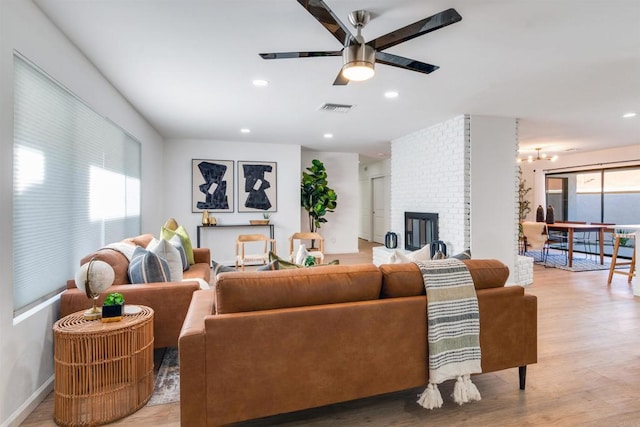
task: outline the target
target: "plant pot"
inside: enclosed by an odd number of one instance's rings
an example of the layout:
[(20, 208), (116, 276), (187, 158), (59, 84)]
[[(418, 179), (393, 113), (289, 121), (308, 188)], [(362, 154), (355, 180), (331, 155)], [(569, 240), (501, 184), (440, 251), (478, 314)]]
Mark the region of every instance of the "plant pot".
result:
[(124, 310), (124, 305), (110, 305), (106, 306), (102, 306), (102, 322), (111, 322), (120, 321), (122, 318)]

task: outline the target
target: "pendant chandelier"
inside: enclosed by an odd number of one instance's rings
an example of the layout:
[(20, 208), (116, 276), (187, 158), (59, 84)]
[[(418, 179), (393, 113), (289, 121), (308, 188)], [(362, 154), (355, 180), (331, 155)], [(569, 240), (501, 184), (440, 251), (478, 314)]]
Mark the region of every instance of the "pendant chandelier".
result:
[(519, 163), (525, 161), (529, 163), (532, 163), (536, 161), (540, 161), (544, 160), (549, 161), (555, 161), (559, 158), (558, 157), (557, 155), (549, 156), (545, 153), (541, 152), (542, 148), (535, 148), (537, 155), (530, 155), (525, 158), (518, 158), (517, 161)]

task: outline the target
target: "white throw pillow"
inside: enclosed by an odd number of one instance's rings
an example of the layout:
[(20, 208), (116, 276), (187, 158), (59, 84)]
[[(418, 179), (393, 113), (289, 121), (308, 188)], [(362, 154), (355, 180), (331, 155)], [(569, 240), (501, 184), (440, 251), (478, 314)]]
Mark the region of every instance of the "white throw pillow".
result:
[(409, 253), (405, 256), (411, 261), (427, 261), (431, 259), (430, 252), (430, 245), (426, 245), (420, 249)]
[(171, 281), (181, 281), (183, 278), (183, 266), (180, 252), (170, 242), (163, 238), (159, 240), (154, 237), (147, 247), (147, 249), (165, 260), (169, 267)]
[(416, 251), (405, 253), (399, 250), (395, 250), (390, 257), (390, 263), (394, 264), (401, 263), (407, 263), (417, 261), (425, 261), (430, 260), (430, 246), (427, 245), (422, 248)]

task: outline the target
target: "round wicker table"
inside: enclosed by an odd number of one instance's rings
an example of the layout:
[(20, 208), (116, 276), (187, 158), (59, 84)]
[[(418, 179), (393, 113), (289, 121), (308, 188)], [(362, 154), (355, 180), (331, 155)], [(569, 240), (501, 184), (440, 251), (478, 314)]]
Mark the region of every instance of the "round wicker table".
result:
[(60, 426), (90, 426), (108, 423), (131, 414), (144, 405), (150, 397), (154, 389), (153, 364), (153, 310), (145, 306), (137, 306), (141, 309), (135, 314), (123, 316), (122, 321), (105, 323), (98, 320), (84, 320), (83, 311), (71, 314), (57, 321), (53, 326), (54, 340), (55, 379), (54, 388), (54, 421)]

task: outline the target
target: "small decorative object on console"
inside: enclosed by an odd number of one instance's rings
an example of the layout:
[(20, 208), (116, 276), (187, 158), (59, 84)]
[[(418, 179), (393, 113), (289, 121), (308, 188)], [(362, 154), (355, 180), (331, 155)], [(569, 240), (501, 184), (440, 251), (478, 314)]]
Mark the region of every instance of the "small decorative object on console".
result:
[(124, 304), (124, 298), (122, 294), (118, 292), (116, 292), (108, 295), (105, 299), (102, 309), (102, 322), (111, 322), (123, 320), (122, 319)]

